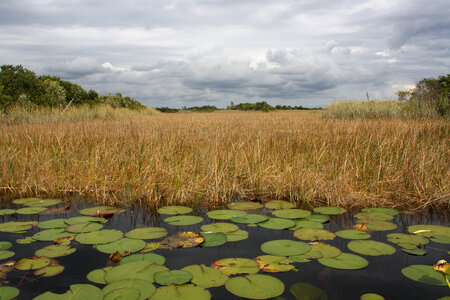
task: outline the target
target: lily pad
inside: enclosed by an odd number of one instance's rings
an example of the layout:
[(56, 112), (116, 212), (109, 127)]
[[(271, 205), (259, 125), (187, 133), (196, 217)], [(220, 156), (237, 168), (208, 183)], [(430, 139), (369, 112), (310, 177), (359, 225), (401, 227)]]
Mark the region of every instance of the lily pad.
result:
[(59, 238), (63, 237), (67, 237), (73, 235), (73, 233), (68, 232), (61, 228), (56, 228), (58, 229), (50, 229), (39, 232), (33, 235), (32, 238), (38, 241), (52, 241)]
[(21, 239), (17, 239), (16, 242), (18, 244), (29, 244), (36, 241), (36, 240), (31, 237), (32, 236), (28, 236), (26, 237), (25, 237)]
[(208, 288), (217, 287), (224, 285), (229, 278), (224, 273), (217, 269), (212, 268), (204, 265), (192, 265), (185, 267), (181, 270), (191, 273), (193, 276), (191, 282), (195, 284), (204, 288)]
[(429, 244), (429, 240), (425, 237), (417, 235), (411, 235), (400, 233), (391, 233), (386, 235), (388, 241), (395, 244), (399, 245), (401, 247), (409, 249), (413, 249), (423, 245)]
[(79, 217), (74, 217), (66, 219), (65, 218), (65, 223), (69, 224), (67, 225), (72, 225), (74, 224), (90, 222), (101, 223), (106, 223), (107, 221), (108, 220), (102, 217), (83, 216), (77, 216)]
[(394, 216), (380, 212), (363, 212), (356, 214), (353, 216), (361, 220), (383, 221), (389, 221), (394, 219)]
[(357, 255), (356, 255), (349, 253), (342, 253), (342, 254), (336, 257), (332, 258), (322, 258), (318, 259), (318, 262), (326, 266), (337, 269), (354, 270), (358, 269), (362, 269), (368, 266), (369, 262), (365, 259)]
[(291, 230), (295, 230), (301, 228), (318, 228), (322, 229), (323, 227), (322, 223), (313, 221), (309, 221), (305, 219), (299, 219), (295, 221), (295, 225), (294, 226), (289, 228)]
[(10, 300), (15, 298), (20, 294), (19, 289), (15, 288), (16, 287), (4, 286), (0, 286), (0, 299), (3, 300)]
[(86, 300), (103, 299), (103, 294), (101, 290), (95, 286), (88, 284), (75, 284), (70, 286), (70, 290), (63, 294), (58, 294), (50, 292), (46, 292), (34, 298), (33, 300), (58, 300), (62, 299), (67, 300)]
[(261, 250), (265, 253), (273, 255), (286, 256), (290, 256), (303, 254), (311, 250), (311, 246), (306, 243), (297, 241), (289, 240), (273, 240), (263, 243), (261, 246)]
[(1, 209), (0, 212), (0, 216), (3, 215), (8, 215), (16, 213), (16, 210), (14, 209)]
[[(27, 201), (21, 204), (29, 206), (38, 206), (45, 207), (54, 205), (58, 204), (62, 202), (60, 199), (37, 199), (33, 200)], [(13, 200), (13, 203), (17, 204), (19, 203), (15, 203)]]
[(432, 241), (436, 243), (445, 244), (450, 244), (450, 237), (446, 236), (441, 236), (437, 235), (430, 238), (431, 240)]
[(6, 259), (11, 257), (15, 255), (15, 252), (7, 250), (0, 250), (0, 260)]
[(239, 274), (255, 274), (259, 272), (258, 263), (253, 260), (245, 258), (227, 258), (218, 260), (211, 264), (212, 268), (220, 270), (224, 275), (229, 276)]
[(302, 228), (295, 230), (293, 233), (294, 237), (295, 237), (301, 240), (308, 240), (312, 241), (321, 240), (333, 240), (336, 236), (335, 234), (327, 230), (318, 228)]
[(298, 300), (328, 300), (328, 297), (325, 291), (311, 284), (304, 282), (299, 282), (292, 285), (289, 290), (294, 297)]
[(136, 288), (126, 287), (122, 287), (124, 288), (118, 288), (104, 294), (104, 296), (103, 300), (112, 300), (121, 299), (134, 300), (141, 299), (141, 291)]
[(97, 214), (98, 212), (105, 213), (116, 213), (120, 210), (118, 208), (110, 206), (95, 206), (97, 207), (86, 208), (79, 211), (78, 213), (82, 215), (91, 216)]
[(191, 213), (193, 210), (192, 208), (185, 206), (167, 206), (157, 209), (158, 213), (168, 215), (175, 215)]
[[(114, 282), (108, 285), (103, 288), (103, 294), (105, 295), (105, 299), (107, 299), (107, 295), (110, 295), (111, 299), (133, 299), (142, 300), (147, 299), (155, 293), (156, 289), (154, 285), (145, 280), (134, 278), (136, 279), (127, 279), (119, 281)], [(113, 297), (113, 293), (118, 294), (122, 290), (131, 290), (129, 289), (139, 291), (137, 298), (123, 297), (122, 298), (118, 297)], [(123, 295), (122, 293), (119, 294)]]
[(118, 265), (105, 273), (104, 278), (106, 282), (110, 283), (127, 279), (136, 279), (134, 278), (145, 280), (151, 283), (154, 281), (154, 275), (155, 273), (168, 270), (168, 268), (164, 266), (148, 261), (137, 261)]
[(233, 232), (239, 230), (239, 228), (237, 225), (230, 223), (211, 223), (213, 224), (209, 224), (201, 226), (201, 230), (204, 231), (219, 232), (224, 233), (228, 233)]
[(138, 252), (142, 254), (144, 253), (146, 253), (159, 249), (169, 249), (169, 247), (161, 242), (147, 242), (145, 247), (141, 250)]
[(420, 256), (426, 255), (427, 253), (428, 252), (424, 249), (418, 248), (409, 249), (403, 248), (401, 250), (406, 253), (413, 255)]
[(269, 218), (269, 219), (263, 222), (258, 223), (258, 226), (260, 226), (264, 228), (280, 230), (289, 228), (295, 225), (297, 223), (294, 221), (289, 219), (277, 218)]
[(161, 227), (144, 227), (142, 228), (137, 228), (132, 230), (125, 234), (126, 238), (141, 239), (145, 239), (143, 240), (150, 239), (156, 239), (161, 238), (167, 236), (168, 233), (166, 229)]
[(64, 266), (57, 264), (51, 265), (53, 264), (50, 265), (45, 267), (37, 270), (34, 273), (35, 276), (50, 277), (55, 276), (61, 274), (64, 270)]
[(162, 255), (151, 253), (140, 254), (138, 253), (139, 254), (135, 254), (128, 256), (124, 257), (120, 262), (120, 264), (122, 264), (139, 261), (146, 261), (156, 263), (154, 264), (164, 265), (164, 264), (166, 260)]
[(395, 253), (395, 248), (385, 243), (371, 240), (353, 240), (348, 243), (347, 247), (354, 252), (364, 255), (374, 256), (387, 255), (391, 255)]
[(161, 243), (168, 245), (169, 248), (191, 248), (196, 246), (204, 242), (204, 237), (197, 233), (191, 232), (181, 232), (174, 235), (168, 237)]
[(323, 207), (317, 207), (313, 209), (314, 212), (323, 214), (328, 215), (337, 215), (342, 214), (346, 212), (346, 209), (345, 209), (341, 207), (321, 206)]
[(319, 242), (315, 242), (313, 243), (309, 243), (310, 247), (311, 245), (311, 250), (308, 252), (303, 255), (305, 255), (315, 259), (329, 257), (336, 257), (340, 255), (342, 253), (341, 250), (331, 245), (325, 243)]
[(33, 201), (37, 201), (41, 200), (41, 198), (35, 197), (31, 197), (29, 198), (21, 198), (13, 200), (12, 203), (19, 205), (26, 205), (26, 203), (33, 202)]
[(106, 268), (96, 269), (92, 271), (87, 274), (87, 279), (92, 282), (100, 284), (107, 284), (107, 282), (105, 280), (105, 276), (106, 272), (112, 269), (112, 267), (104, 267)]
[(228, 204), (227, 206), (229, 209), (238, 210), (255, 210), (263, 207), (263, 205), (257, 202), (243, 201), (245, 202), (233, 202)]
[(74, 248), (70, 248), (70, 247), (66, 245), (62, 245), (56, 244), (58, 245), (50, 245), (36, 251), (35, 254), (37, 256), (45, 256), (51, 258), (61, 257), (69, 255), (75, 252), (77, 250)]
[(196, 286), (192, 284), (181, 285), (177, 286), (173, 285), (165, 286), (158, 288), (155, 293), (149, 300), (177, 300), (181, 299), (186, 300), (207, 300), (211, 299), (211, 295), (209, 291), (199, 286)]
[(33, 221), (28, 221), (26, 222), (10, 222), (0, 223), (0, 232), (9, 232), (13, 233), (16, 232), (20, 232), (25, 231), (30, 229), (38, 223)]
[(294, 262), (294, 261), (289, 258), (283, 256), (271, 255), (263, 255), (255, 258), (255, 260), (258, 264), (259, 269), (265, 272), (275, 273), (282, 272), (286, 272), (291, 270), (295, 268), (296, 267), (290, 264)]
[(51, 219), (53, 220), (42, 221), (44, 222), (39, 222), (37, 225), (38, 228), (45, 229), (52, 229), (63, 228), (67, 227), (67, 224), (65, 223), (65, 219)]
[(83, 244), (105, 244), (113, 242), (122, 238), (123, 237), (123, 233), (121, 231), (117, 230), (109, 229), (104, 229), (106, 230), (102, 230), (85, 233), (81, 233), (77, 235), (76, 234), (75, 240), (80, 243)]
[(224, 220), (228, 220), (232, 218), (233, 217), (242, 217), (247, 215), (247, 212), (240, 210), (213, 210), (215, 211), (211, 211), (207, 212), (207, 216), (212, 219)]
[(391, 208), (381, 208), (376, 207), (372, 208), (363, 208), (362, 211), (365, 212), (373, 212), (382, 213), (394, 216), (398, 215), (400, 213), (398, 210)]
[(219, 232), (202, 232), (202, 234), (205, 239), (205, 241), (200, 245), (203, 247), (213, 247), (222, 245), (226, 243), (227, 241), (227, 236), (225, 233)]
[(277, 297), (284, 293), (284, 283), (278, 279), (272, 276), (259, 274), (249, 275), (237, 277), (232, 278), (226, 282), (225, 287), (229, 292), (236, 296), (245, 298), (250, 299), (265, 299)]
[(313, 214), (305, 218), (306, 221), (310, 221), (322, 223), (328, 222), (330, 220), (330, 216), (328, 215), (322, 215), (324, 214), (317, 215), (313, 215)]
[(278, 210), (272, 211), (272, 214), (276, 216), (281, 218), (294, 219), (303, 218), (307, 217), (312, 214), (311, 213), (310, 211), (299, 209), (282, 209)]
[(108, 243), (96, 245), (95, 247), (98, 251), (111, 254), (117, 251), (122, 255), (128, 252), (132, 253), (138, 251), (142, 249), (146, 246), (146, 242), (142, 240), (126, 238), (122, 238), (109, 243)]
[(359, 240), (364, 239), (368, 239), (372, 236), (368, 233), (360, 230), (341, 230), (334, 233), (339, 237), (345, 239)]
[(65, 229), (67, 232), (76, 233), (85, 233), (99, 230), (104, 227), (103, 226), (102, 224), (90, 222), (85, 222), (87, 223), (79, 223), (71, 225), (65, 228)]
[(439, 236), (450, 237), (450, 227), (439, 225), (413, 225), (408, 227), (408, 232), (419, 235), (427, 237)]
[(0, 242), (0, 250), (7, 250), (11, 248), (12, 247), (12, 243), (7, 241), (4, 241)]
[(169, 271), (166, 271), (158, 272), (154, 274), (154, 278), (155, 282), (161, 285), (165, 285), (174, 284), (178, 285), (182, 284), (187, 283), (192, 279), (193, 275), (189, 272), (181, 270), (173, 270)]
[(302, 255), (298, 255), (290, 256), (288, 257), (295, 262), (302, 263), (306, 263), (311, 261), (311, 257), (307, 256), (309, 255), (303, 254)]
[(363, 220), (358, 221), (360, 222), (358, 223), (363, 224), (366, 226), (368, 230), (375, 231), (387, 231), (394, 230), (398, 227), (395, 223), (383, 221)]
[(26, 207), (18, 209), (16, 211), (17, 214), (25, 214), (23, 215), (32, 214), (38, 214), (46, 210), (48, 208), (44, 207), (37, 206), (33, 206), (31, 207)]
[(426, 265), (413, 265), (406, 267), (401, 270), (402, 274), (408, 278), (425, 284), (440, 286), (446, 286), (447, 284), (445, 280), (443, 275), (433, 270), (432, 266)]
[(286, 209), (295, 208), (295, 204), (292, 203), (287, 201), (279, 200), (272, 200), (274, 201), (267, 202), (265, 205), (266, 208), (271, 209)]
[(228, 243), (229, 242), (235, 242), (247, 239), (249, 236), (249, 235), (248, 231), (243, 230), (239, 230), (237, 231), (236, 231), (229, 233), (226, 234)]
[(192, 216), (189, 215), (185, 216), (175, 216), (164, 219), (165, 222), (171, 225), (179, 226), (192, 225), (200, 223), (203, 221), (203, 218), (199, 216)]
[(14, 267), (18, 270), (35, 270), (43, 268), (51, 264), (51, 259), (47, 257), (35, 257), (31, 258), (23, 258), (16, 262)]
[(246, 216), (240, 217), (235, 217), (231, 218), (231, 221), (238, 223), (247, 224), (255, 224), (268, 220), (269, 218), (268, 216), (259, 214), (247, 214)]
[(386, 299), (382, 296), (378, 294), (372, 293), (366, 293), (360, 296), (360, 300), (384, 300)]

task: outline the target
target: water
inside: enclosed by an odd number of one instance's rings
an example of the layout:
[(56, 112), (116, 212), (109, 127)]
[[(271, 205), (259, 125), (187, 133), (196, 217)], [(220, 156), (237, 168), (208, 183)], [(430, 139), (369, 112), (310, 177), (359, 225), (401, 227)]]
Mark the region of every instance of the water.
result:
[[(424, 247), (429, 253), (424, 256), (412, 256), (401, 251), (399, 247), (386, 241), (386, 234), (396, 232), (407, 233), (407, 227), (414, 224), (436, 224), (449, 226), (449, 217), (448, 212), (443, 213), (432, 210), (426, 210), (411, 215), (401, 214), (395, 217), (394, 221), (398, 226), (397, 230), (384, 232), (372, 232), (372, 239), (393, 245), (397, 250), (395, 254), (375, 257), (360, 255), (369, 261), (369, 266), (361, 270), (339, 270), (326, 267), (314, 260), (308, 263), (294, 263), (298, 271), (268, 274), (278, 278), (284, 282), (286, 287), (282, 296), (286, 299), (295, 299), (288, 289), (293, 283), (306, 282), (325, 290), (329, 299), (358, 299), (364, 293), (379, 293), (387, 299), (435, 299), (450, 295), (450, 289), (446, 287), (431, 286), (410, 280), (401, 274), (400, 269), (413, 264), (431, 265), (442, 259), (450, 260), (448, 253), (450, 246), (432, 242)], [(73, 240), (72, 245), (78, 251), (68, 256), (56, 258), (65, 268), (64, 272), (57, 276), (29, 281), (36, 277), (30, 273), (24, 276), (25, 272), (15, 270), (8, 273), (8, 285), (16, 287), (21, 281), (19, 299), (30, 299), (47, 291), (58, 293), (65, 293), (71, 284), (94, 284), (85, 278), (90, 271), (107, 266), (109, 255), (100, 252), (88, 245), (81, 245)], [(260, 245), (267, 241), (279, 239), (297, 240), (290, 230), (274, 230), (257, 227), (250, 227), (244, 224), (237, 224), (240, 228), (249, 232), (249, 239), (242, 241), (229, 243), (216, 247), (165, 250), (159, 249), (153, 252), (166, 257), (166, 266), (170, 269), (179, 269), (192, 264), (210, 264), (219, 259), (231, 257), (252, 258), (264, 254), (260, 249)], [(124, 233), (137, 227), (149, 226), (164, 227), (169, 231), (169, 235), (182, 231), (200, 232), (202, 225), (215, 222), (206, 216), (206, 208), (197, 207), (192, 214), (204, 217), (204, 221), (200, 224), (188, 226), (176, 226), (168, 225), (162, 220), (166, 217), (139, 206), (128, 206), (123, 214), (113, 216), (104, 226), (105, 229), (119, 229)], [(49, 242), (36, 242), (25, 245), (17, 245), (14, 241), (25, 236), (30, 236), (42, 229), (35, 227), (24, 234), (0, 233), (0, 241), (12, 241), (14, 246), (10, 249), (16, 253), (14, 257), (1, 261), (17, 260), (22, 257), (32, 257), (35, 251), (53, 243)], [(0, 222), (17, 221), (43, 221), (55, 218), (67, 218), (79, 215), (77, 210), (96, 204), (80, 199), (66, 199), (73, 206), (71, 211), (50, 215), (14, 215), (0, 216)], [(324, 224), (324, 228), (333, 232), (347, 228), (354, 223), (352, 211), (340, 216), (331, 216), (331, 220)], [(231, 294), (223, 287), (209, 289), (213, 299), (242, 299)], [(349, 241), (337, 237), (333, 240), (325, 242), (339, 248), (344, 252), (352, 253), (346, 246)], [(18, 207), (4, 201), (2, 208)], [(271, 210), (261, 209), (258, 213), (270, 214)], [(104, 286), (95, 284), (100, 288)]]

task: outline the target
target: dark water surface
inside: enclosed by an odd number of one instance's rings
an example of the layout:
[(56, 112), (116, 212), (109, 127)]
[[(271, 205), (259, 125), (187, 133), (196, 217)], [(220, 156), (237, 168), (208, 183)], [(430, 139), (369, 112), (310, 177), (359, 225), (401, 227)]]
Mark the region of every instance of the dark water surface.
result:
[[(413, 281), (403, 276), (399, 270), (413, 264), (431, 265), (442, 259), (450, 260), (448, 253), (450, 246), (431, 242), (423, 247), (429, 252), (424, 256), (414, 256), (402, 252), (398, 246), (387, 242), (398, 250), (395, 254), (375, 257), (360, 255), (369, 261), (369, 266), (361, 270), (337, 270), (322, 265), (315, 260), (308, 263), (294, 263), (298, 271), (268, 274), (278, 278), (285, 283), (285, 293), (281, 296), (287, 299), (295, 299), (289, 291), (291, 285), (298, 282), (308, 282), (326, 291), (329, 299), (358, 299), (363, 293), (379, 293), (387, 299), (437, 299), (444, 296), (450, 296), (450, 289), (446, 287), (432, 286)], [(90, 271), (107, 266), (109, 255), (100, 252), (88, 245), (81, 245), (73, 240), (72, 245), (78, 251), (68, 256), (56, 258), (65, 268), (62, 274), (52, 277), (28, 281), (36, 277), (30, 273), (23, 281), (24, 271), (10, 271), (7, 278), (10, 286), (16, 286), (22, 279), (18, 299), (30, 299), (47, 291), (58, 293), (65, 293), (71, 284), (87, 283), (102, 287), (87, 280), (86, 276)], [(279, 239), (297, 240), (291, 230), (274, 230), (257, 227), (250, 227), (244, 224), (237, 224), (241, 229), (249, 231), (249, 238), (243, 241), (227, 243), (217, 247), (198, 247), (187, 249), (177, 249), (169, 250), (159, 249), (153, 252), (162, 255), (166, 258), (165, 266), (172, 270), (195, 264), (210, 264), (219, 259), (231, 257), (252, 258), (265, 254), (260, 249), (260, 245), (267, 241)], [(172, 226), (162, 221), (167, 217), (138, 206), (124, 206), (126, 212), (114, 216), (104, 225), (104, 229), (118, 229), (125, 233), (133, 228), (148, 226), (164, 227), (169, 231), (169, 235), (182, 231), (200, 232), (202, 225), (216, 222), (206, 217), (207, 208), (196, 208), (192, 214), (204, 217), (204, 221), (200, 224), (188, 226)], [(449, 213), (430, 210), (426, 210), (412, 215), (400, 214), (395, 217), (394, 221), (398, 226), (397, 230), (381, 232), (372, 232), (372, 240), (386, 242), (386, 234), (396, 232), (407, 233), (407, 227), (416, 224), (436, 224), (449, 226)], [(35, 242), (25, 245), (15, 243), (16, 239), (30, 236), (43, 229), (35, 227), (24, 234), (0, 233), (0, 241), (10, 241), (14, 244), (10, 250), (17, 254), (11, 258), (0, 262), (3, 263), (9, 260), (17, 260), (23, 257), (32, 257), (35, 251), (53, 243), (49, 242)], [(72, 207), (72, 211), (51, 215), (14, 215), (0, 216), (0, 223), (11, 221), (43, 221), (56, 218), (67, 218), (79, 215), (78, 210), (87, 207), (95, 206), (95, 203), (79, 199), (67, 199)], [(335, 232), (342, 229), (348, 229), (349, 225), (354, 224), (353, 213), (349, 212), (339, 216), (332, 216), (330, 221), (323, 224), (325, 229)], [(223, 286), (218, 288), (209, 288), (213, 299), (242, 299), (230, 294)], [(337, 237), (333, 240), (325, 242), (337, 247), (344, 252), (353, 253), (346, 246), (350, 240)], [(6, 202), (2, 202), (1, 208), (19, 207)], [(269, 214), (271, 210), (263, 209), (257, 212)]]

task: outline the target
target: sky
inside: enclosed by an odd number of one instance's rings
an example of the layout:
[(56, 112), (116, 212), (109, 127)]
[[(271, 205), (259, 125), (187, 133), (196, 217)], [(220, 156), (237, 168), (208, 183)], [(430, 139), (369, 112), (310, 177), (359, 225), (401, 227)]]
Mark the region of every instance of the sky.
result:
[(150, 107), (173, 107), (211, 105), (224, 108), (231, 103), (266, 101), (273, 105), (280, 104), (312, 107), (325, 106), (332, 102), (347, 99), (365, 99), (367, 91), (371, 100), (396, 99), (395, 91), (412, 88), (420, 79), (450, 74), (450, 1), (446, 0), (270, 0), (0, 0), (0, 64), (22, 65), (38, 74), (54, 75), (81, 85), (87, 90), (92, 89), (102, 94), (118, 92), (135, 98)]

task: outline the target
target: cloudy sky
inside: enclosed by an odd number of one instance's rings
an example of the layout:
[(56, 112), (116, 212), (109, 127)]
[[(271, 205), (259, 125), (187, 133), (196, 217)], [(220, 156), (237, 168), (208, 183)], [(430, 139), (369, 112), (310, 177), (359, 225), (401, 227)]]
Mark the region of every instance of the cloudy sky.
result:
[(367, 90), (371, 99), (393, 99), (397, 90), (409, 88), (420, 79), (450, 73), (450, 1), (446, 0), (270, 0), (0, 0), (0, 64), (21, 64), (39, 74), (50, 74), (79, 83), (86, 89), (93, 89), (101, 93), (117, 92), (134, 97), (147, 106), (176, 106), (213, 105), (224, 107), (230, 103), (265, 101), (274, 104), (313, 106), (324, 106), (333, 101), (343, 99), (363, 99)]

